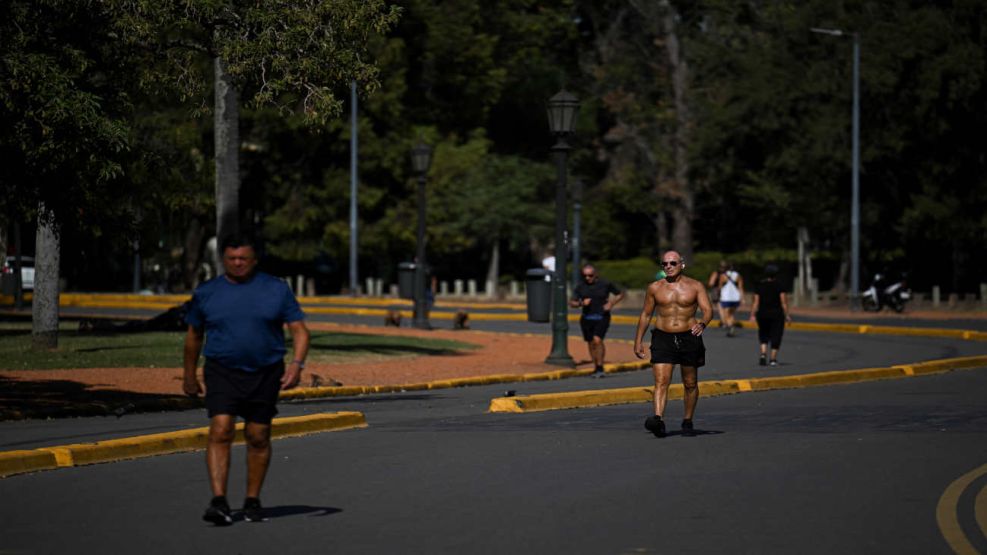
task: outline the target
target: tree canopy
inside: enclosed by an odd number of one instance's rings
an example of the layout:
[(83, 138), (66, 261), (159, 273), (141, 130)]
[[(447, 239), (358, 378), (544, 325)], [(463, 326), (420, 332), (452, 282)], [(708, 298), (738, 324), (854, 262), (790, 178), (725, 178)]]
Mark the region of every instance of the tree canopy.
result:
[[(428, 181), (428, 259), (442, 277), (485, 279), (489, 271), (520, 279), (552, 239), (554, 174), (544, 101), (564, 86), (582, 100), (569, 171), (583, 186), (582, 253), (588, 260), (649, 258), (685, 237), (695, 253), (794, 248), (797, 229), (808, 228), (814, 249), (838, 260), (849, 251), (852, 33), (859, 33), (861, 48), (861, 175), (863, 279), (886, 266), (913, 272), (913, 286), (971, 292), (981, 280), (976, 261), (987, 254), (987, 167), (977, 137), (984, 125), (987, 6), (974, 0), (929, 2), (705, 0), (501, 1), (280, 0), (276, 2), (110, 0), (86, 2), (12, 0), (9, 19), (1, 23), (0, 123), (10, 130), (0, 141), (7, 164), (0, 172), (2, 208), (10, 219), (30, 220), (43, 199), (83, 232), (71, 238), (97, 259), (119, 257), (119, 236), (139, 236), (144, 259), (181, 270), (168, 289), (191, 287), (205, 240), (216, 231), (210, 194), (213, 123), (207, 117), (212, 84), (210, 57), (222, 57), (244, 103), (240, 116), (240, 219), (261, 236), (271, 269), (299, 274), (323, 268), (325, 293), (342, 287), (349, 245), (349, 81), (358, 81), (360, 275), (394, 279), (396, 264), (414, 253), (416, 207), (408, 151), (420, 135), (436, 149)], [(933, 275), (915, 263), (931, 251), (945, 262)], [(128, 287), (124, 264), (106, 288)], [(842, 28), (843, 37), (813, 34), (812, 27)], [(87, 282), (83, 271), (70, 275), (70, 286)]]

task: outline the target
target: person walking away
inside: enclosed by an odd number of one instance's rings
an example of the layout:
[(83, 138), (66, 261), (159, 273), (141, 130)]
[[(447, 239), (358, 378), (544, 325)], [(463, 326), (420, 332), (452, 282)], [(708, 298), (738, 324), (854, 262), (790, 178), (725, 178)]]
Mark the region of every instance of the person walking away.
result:
[[(259, 496), (272, 454), (270, 442), (271, 422), (277, 411), (276, 405), (280, 391), (295, 387), (299, 382), (309, 346), (309, 335), (302, 310), (286, 283), (270, 275), (256, 271), (257, 259), (253, 241), (245, 237), (232, 237), (223, 241), (221, 253), (225, 273), (195, 288), (186, 319), (188, 325), (184, 348), (184, 370), (183, 391), (190, 396), (197, 396), (203, 391), (195, 372), (205, 342), (203, 374), (205, 386), (205, 403), (210, 421), (206, 455), (208, 474), (213, 497), (203, 516), (204, 520), (219, 525), (230, 525), (234, 520), (226, 497), (231, 449), (235, 433), (235, 421), (238, 416), (244, 418), (247, 459), (246, 498), (243, 505), (243, 518), (251, 523), (265, 520)], [(284, 324), (292, 332), (293, 354), (291, 362), (285, 365)]]
[[(641, 342), (654, 314), (657, 323), (652, 331), (650, 351), (655, 383), (653, 395), (653, 415), (646, 419), (644, 427), (658, 437), (666, 436), (666, 428), (663, 418), (674, 365), (680, 365), (684, 390), (684, 417), (681, 426), (683, 436), (695, 436), (693, 419), (698, 399), (698, 368), (705, 365), (705, 347), (701, 337), (712, 317), (712, 306), (703, 283), (684, 275), (685, 262), (677, 251), (668, 251), (662, 256), (661, 264), (666, 273), (665, 279), (653, 282), (647, 290), (635, 337), (634, 351), (637, 358), (646, 358), (647, 351)], [(703, 314), (697, 319), (697, 309)]]
[(721, 324), (727, 327), (727, 337), (735, 337), (736, 331), (737, 324), (735, 316), (738, 307), (741, 305), (744, 293), (743, 278), (732, 266), (729, 262), (726, 262), (727, 271), (721, 272), (719, 279), (719, 292)]
[(600, 277), (592, 265), (585, 265), (582, 269), (583, 282), (576, 286), (569, 304), (572, 308), (582, 307), (582, 314), (580, 320), (580, 325), (584, 338), (587, 343), (590, 357), (594, 365), (594, 371), (591, 377), (598, 378), (604, 376), (605, 345), (604, 340), (611, 321), (611, 311), (624, 297), (626, 293), (607, 280)]
[(708, 294), (715, 312), (721, 328), (725, 326), (723, 319), (722, 312), (719, 306), (720, 286), (720, 278), (729, 268), (727, 260), (721, 260), (717, 269), (710, 273), (707, 283)]
[(765, 267), (765, 278), (756, 285), (752, 304), (750, 321), (757, 323), (760, 348), (759, 353), (759, 365), (763, 366), (767, 364), (767, 350), (770, 343), (770, 367), (778, 366), (777, 357), (783, 335), (785, 324), (791, 322), (790, 314), (786, 294), (777, 280), (778, 267), (772, 263)]

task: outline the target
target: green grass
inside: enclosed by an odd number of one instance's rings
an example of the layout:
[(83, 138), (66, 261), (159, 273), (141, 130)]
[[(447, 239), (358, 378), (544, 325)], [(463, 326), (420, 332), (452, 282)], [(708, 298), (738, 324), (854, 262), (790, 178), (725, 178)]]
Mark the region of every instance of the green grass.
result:
[[(51, 351), (36, 351), (31, 348), (30, 323), (0, 322), (0, 369), (11, 370), (117, 367), (182, 367), (183, 332), (164, 332), (93, 334), (79, 334), (75, 323), (63, 322), (60, 326), (58, 349)], [(351, 334), (328, 332), (313, 332), (309, 361), (328, 363), (346, 363), (383, 360), (396, 357), (452, 355), (464, 350), (476, 349), (476, 345), (456, 341), (362, 334)]]

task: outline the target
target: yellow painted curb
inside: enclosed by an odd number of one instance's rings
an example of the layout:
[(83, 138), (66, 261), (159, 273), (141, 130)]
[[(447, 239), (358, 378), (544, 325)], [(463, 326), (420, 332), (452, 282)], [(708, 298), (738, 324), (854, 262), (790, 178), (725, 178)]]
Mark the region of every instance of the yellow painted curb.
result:
[[(25, 451), (0, 452), (0, 477), (27, 472), (123, 460), (205, 449), (208, 436), (208, 426), (193, 429), (108, 440), (90, 443), (48, 447)], [(280, 438), (367, 426), (364, 415), (359, 412), (336, 412), (273, 419), (271, 438)], [(243, 422), (236, 425), (236, 443), (243, 443)]]
[(30, 450), (15, 450), (17, 451), (0, 452), (0, 477), (27, 472), (31, 472), (54, 469), (57, 465), (55, 457), (52, 453)]
[[(800, 375), (699, 382), (700, 396), (707, 397), (747, 392), (809, 387), (899, 378), (943, 372), (954, 370), (987, 366), (987, 355), (945, 359), (884, 368), (872, 368), (814, 373)], [(538, 394), (525, 396), (493, 398), (489, 406), (489, 412), (506, 412), (517, 413), (635, 403), (652, 401), (653, 387), (633, 387), (626, 388)], [(682, 398), (682, 384), (673, 384), (669, 388), (668, 399)]]
[[(423, 390), (428, 390), (508, 383), (557, 380), (574, 377), (592, 375), (593, 369), (585, 369), (565, 369), (539, 373), (515, 374), (495, 374), (491, 375), (395, 385), (299, 387), (281, 392), (280, 399), (288, 401), (295, 400), (350, 396)], [(649, 367), (650, 363), (646, 361), (635, 361), (622, 363), (604, 364), (605, 373), (615, 373), (638, 370)]]

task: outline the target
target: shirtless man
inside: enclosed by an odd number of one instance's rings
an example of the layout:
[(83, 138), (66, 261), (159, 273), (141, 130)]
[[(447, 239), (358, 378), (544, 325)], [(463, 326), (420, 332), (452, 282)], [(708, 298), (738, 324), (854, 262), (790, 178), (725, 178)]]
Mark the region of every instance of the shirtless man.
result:
[[(654, 393), (654, 415), (645, 420), (645, 427), (657, 437), (664, 437), (667, 431), (662, 419), (674, 365), (680, 364), (684, 389), (685, 414), (682, 424), (682, 435), (687, 436), (695, 435), (692, 421), (698, 398), (698, 368), (705, 364), (705, 348), (701, 337), (713, 314), (712, 307), (704, 285), (698, 281), (684, 275), (685, 262), (677, 251), (668, 251), (662, 256), (661, 265), (666, 274), (665, 279), (653, 282), (648, 288), (635, 339), (634, 350), (637, 358), (645, 358), (647, 352), (641, 341), (657, 308), (656, 328), (652, 330), (651, 357), (655, 382)], [(696, 318), (697, 307), (702, 313), (701, 319)]]

